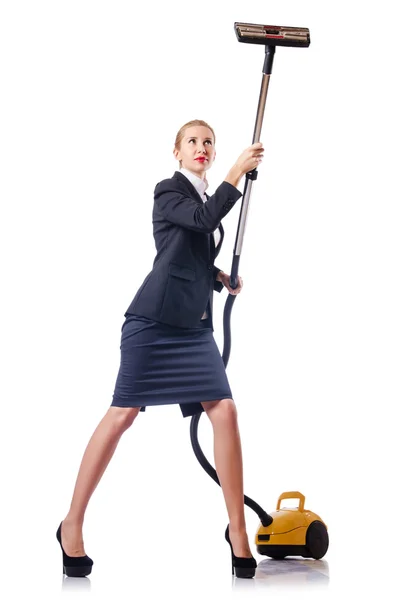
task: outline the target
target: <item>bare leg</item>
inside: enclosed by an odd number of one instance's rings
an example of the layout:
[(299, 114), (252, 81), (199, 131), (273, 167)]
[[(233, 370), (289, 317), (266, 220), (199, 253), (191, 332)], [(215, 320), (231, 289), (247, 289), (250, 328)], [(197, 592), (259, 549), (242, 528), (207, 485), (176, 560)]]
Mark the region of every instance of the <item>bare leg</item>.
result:
[(243, 467), (240, 436), (237, 419), (237, 411), (233, 399), (224, 399), (216, 401), (203, 402), (202, 405), (212, 424), (214, 433), (214, 454), (216, 470), (223, 492), (229, 517), (229, 534), (235, 555), (239, 557), (252, 557), (247, 537), (244, 509), (243, 474)]
[(82, 530), (85, 512), (90, 498), (98, 484), (114, 452), (123, 433), (129, 428), (140, 411), (140, 407), (117, 407), (111, 406), (96, 428), (85, 450), (80, 466), (69, 511), (62, 523), (62, 544), (66, 554), (73, 557), (85, 555)]

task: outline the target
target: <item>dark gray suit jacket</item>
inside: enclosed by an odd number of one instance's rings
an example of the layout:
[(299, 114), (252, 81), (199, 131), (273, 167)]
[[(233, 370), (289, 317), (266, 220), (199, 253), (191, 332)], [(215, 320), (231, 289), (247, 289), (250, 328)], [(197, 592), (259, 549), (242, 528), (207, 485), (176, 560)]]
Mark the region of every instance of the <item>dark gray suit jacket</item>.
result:
[[(215, 280), (220, 269), (214, 265), (214, 261), (220, 250), (224, 235), (221, 219), (228, 213), (242, 194), (236, 187), (225, 181), (221, 183), (212, 196), (207, 196), (207, 202), (203, 201), (193, 184), (181, 172), (176, 171), (171, 178), (160, 181), (154, 188), (154, 203), (152, 217), (154, 238), (157, 252), (151, 272), (147, 275), (124, 315), (136, 314), (177, 327), (200, 327), (200, 321), (209, 300), (210, 314), (210, 324), (213, 332), (212, 310), (213, 304), (213, 290), (221, 292), (224, 286)], [(216, 249), (212, 233), (219, 227), (222, 236)]]

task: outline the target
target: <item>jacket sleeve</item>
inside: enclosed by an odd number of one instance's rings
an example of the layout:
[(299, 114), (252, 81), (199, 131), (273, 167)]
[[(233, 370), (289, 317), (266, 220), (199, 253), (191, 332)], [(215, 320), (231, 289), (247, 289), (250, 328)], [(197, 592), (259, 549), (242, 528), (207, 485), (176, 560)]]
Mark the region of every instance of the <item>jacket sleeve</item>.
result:
[(224, 181), (220, 184), (213, 195), (202, 205), (188, 195), (175, 185), (175, 182), (170, 179), (165, 179), (157, 184), (154, 191), (154, 201), (164, 218), (168, 221), (191, 230), (206, 233), (211, 233), (216, 230), (224, 216), (228, 213), (242, 194), (237, 188), (228, 182)]
[(221, 281), (216, 281), (216, 278), (221, 269), (220, 269), (214, 265), (213, 269), (214, 285), (214, 290), (221, 292), (225, 286), (223, 284)]

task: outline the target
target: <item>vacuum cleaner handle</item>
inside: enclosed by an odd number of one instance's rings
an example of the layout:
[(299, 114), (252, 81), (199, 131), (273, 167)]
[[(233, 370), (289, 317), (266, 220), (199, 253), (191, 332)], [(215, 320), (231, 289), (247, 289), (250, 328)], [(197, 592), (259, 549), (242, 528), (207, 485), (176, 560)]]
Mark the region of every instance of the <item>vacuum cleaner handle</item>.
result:
[(305, 511), (304, 510), (305, 496), (299, 492), (283, 492), (279, 497), (277, 504), (276, 510), (280, 510), (281, 501), (284, 499), (299, 499), (299, 506), (298, 510), (301, 512)]

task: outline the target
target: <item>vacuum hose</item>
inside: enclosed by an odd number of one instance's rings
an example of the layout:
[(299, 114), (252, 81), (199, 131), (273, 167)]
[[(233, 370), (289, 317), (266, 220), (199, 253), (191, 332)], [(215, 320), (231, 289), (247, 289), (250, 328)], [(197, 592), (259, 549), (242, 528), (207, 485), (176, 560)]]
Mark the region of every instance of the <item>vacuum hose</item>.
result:
[[(202, 450), (198, 441), (198, 424), (202, 413), (198, 413), (192, 416), (190, 427), (190, 436), (193, 449), (197, 459), (203, 468), (216, 483), (220, 485), (219, 479), (215, 470), (206, 458)], [(233, 305), (236, 298), (233, 294), (229, 294), (225, 304), (223, 321), (224, 337), (223, 335), (224, 343), (222, 358), (226, 369), (229, 360), (231, 347), (231, 314)], [(258, 516), (261, 522), (265, 527), (269, 525), (273, 522), (273, 518), (257, 503), (244, 494), (244, 504), (253, 510)], [(240, 256), (235, 254), (238, 241), (238, 236), (237, 234), (230, 279), (230, 285), (234, 290), (237, 286), (237, 275)], [(256, 169), (246, 174), (245, 188), (243, 198), (246, 196), (249, 179), (256, 179), (257, 173)], [(243, 205), (240, 214), (240, 225), (243, 211)]]

